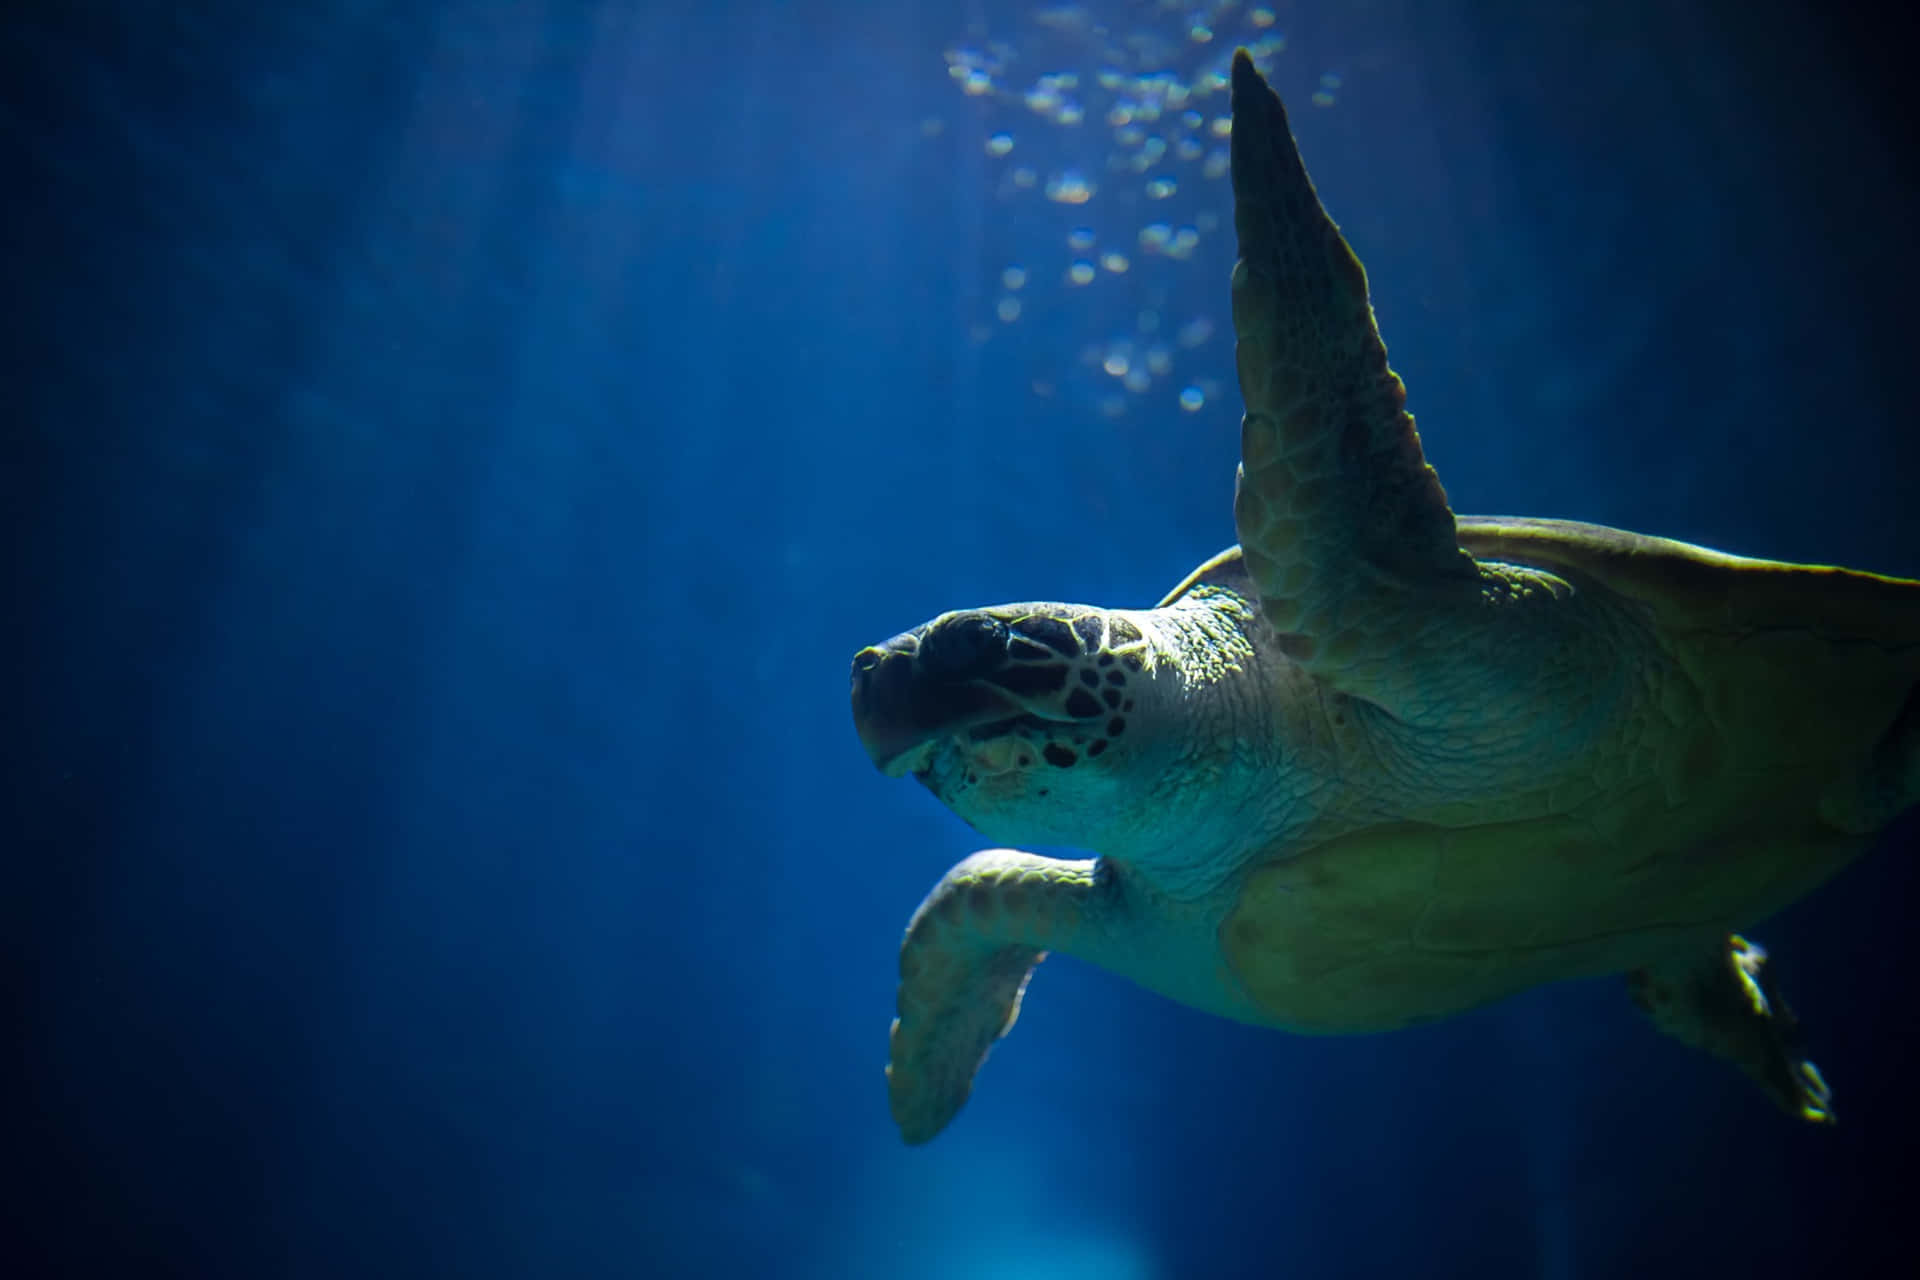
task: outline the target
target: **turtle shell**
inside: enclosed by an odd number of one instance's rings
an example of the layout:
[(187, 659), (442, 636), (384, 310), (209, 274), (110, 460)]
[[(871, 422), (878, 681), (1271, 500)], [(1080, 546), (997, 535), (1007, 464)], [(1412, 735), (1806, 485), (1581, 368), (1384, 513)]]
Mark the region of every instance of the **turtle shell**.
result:
[[(1382, 824), (1335, 816), (1256, 863), (1219, 932), (1223, 956), (1243, 987), (1273, 1021), (1299, 1031), (1334, 1033), (1389, 1029), (1450, 1015), (1546, 981), (1621, 971), (1704, 937), (1746, 927), (1818, 886), (1869, 845), (1876, 830), (1920, 795), (1920, 583), (1854, 571), (1741, 558), (1679, 542), (1566, 521), (1462, 517), (1458, 540), (1478, 559), (1545, 569), (1577, 591), (1610, 593), (1640, 614), (1667, 663), (1653, 698), (1597, 734), (1592, 762), (1522, 798), (1504, 797), (1496, 821), (1476, 822), (1472, 798)], [(1234, 550), (1203, 564), (1169, 599), (1208, 583), (1249, 590)]]

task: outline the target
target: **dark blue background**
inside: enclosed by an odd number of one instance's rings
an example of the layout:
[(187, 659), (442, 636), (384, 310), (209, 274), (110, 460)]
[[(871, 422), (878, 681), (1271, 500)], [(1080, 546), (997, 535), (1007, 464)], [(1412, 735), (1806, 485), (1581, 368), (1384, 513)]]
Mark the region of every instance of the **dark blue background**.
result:
[[(11, 5), (4, 23), (5, 513), (10, 584), (5, 935), (13, 1063), (8, 1229), (36, 1274), (945, 1277), (1853, 1275), (1909, 1231), (1904, 1172), (1920, 1121), (1904, 1039), (1914, 1020), (1912, 822), (1832, 887), (1761, 929), (1836, 1087), (1841, 1128), (1798, 1130), (1731, 1073), (1654, 1035), (1610, 981), (1546, 990), (1429, 1030), (1350, 1040), (1296, 1039), (1205, 1019), (1068, 959), (1049, 963), (959, 1123), (925, 1150), (897, 1144), (880, 1080), (899, 929), (923, 892), (975, 839), (925, 795), (871, 771), (846, 716), (846, 662), (856, 648), (957, 604), (1036, 597), (1144, 604), (1229, 540), (1235, 404), (1221, 333), (1181, 359), (1228, 390), (1188, 415), (1163, 385), (1108, 417), (1079, 348), (1145, 302), (1222, 321), (1231, 241), (1077, 291), (1057, 282), (1072, 219), (1141, 220), (1112, 190), (1077, 211), (1000, 195), (983, 137), (1025, 108), (960, 94), (941, 58), (955, 44), (1043, 39), (1031, 13), (996, 4), (80, 4)], [(1905, 32), (1817, 16), (1814, 5), (1379, 3), (1277, 6), (1290, 45), (1271, 64), (1322, 192), (1370, 267), (1381, 321), (1456, 509), (1599, 519), (1755, 554), (1920, 572), (1920, 459), (1911, 422), (1914, 168), (1902, 128)], [(1099, 166), (1097, 135), (1032, 123), (1015, 146)], [(993, 320), (1002, 266), (1032, 266), (1022, 320)], [(1226, 209), (1220, 183), (1183, 188), (1188, 207)], [(1333, 107), (1305, 104), (1326, 71), (1343, 77)], [(1166, 19), (1113, 3), (1115, 24)]]

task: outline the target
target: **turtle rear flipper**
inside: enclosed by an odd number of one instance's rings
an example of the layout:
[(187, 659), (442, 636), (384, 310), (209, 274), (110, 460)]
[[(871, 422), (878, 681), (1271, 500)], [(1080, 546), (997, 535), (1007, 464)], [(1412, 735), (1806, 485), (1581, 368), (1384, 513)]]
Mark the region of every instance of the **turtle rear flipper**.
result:
[(1686, 953), (1628, 973), (1631, 997), (1659, 1028), (1687, 1044), (1733, 1063), (1764, 1089), (1784, 1111), (1812, 1123), (1835, 1123), (1831, 1094), (1819, 1070), (1802, 1055), (1798, 1022), (1765, 973), (1766, 951), (1739, 935), (1729, 935), (1704, 952)]

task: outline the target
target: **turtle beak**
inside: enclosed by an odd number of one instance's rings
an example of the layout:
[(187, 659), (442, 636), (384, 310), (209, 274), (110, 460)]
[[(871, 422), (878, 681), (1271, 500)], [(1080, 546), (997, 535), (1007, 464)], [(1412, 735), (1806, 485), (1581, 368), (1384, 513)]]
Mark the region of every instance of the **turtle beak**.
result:
[(914, 650), (902, 643), (914, 639), (904, 634), (881, 646), (862, 649), (853, 659), (851, 697), (855, 726), (862, 743), (875, 765), (890, 777), (906, 773), (917, 748), (930, 741), (936, 726), (920, 724), (915, 712)]
[(979, 682), (978, 677), (997, 669), (1005, 659), (1005, 627), (981, 614), (981, 624), (955, 627), (948, 619), (927, 644), (933, 623), (856, 653), (852, 664), (851, 701), (856, 730), (874, 765), (891, 778), (922, 770), (930, 764), (934, 745), (942, 738), (967, 727), (1020, 713), (1023, 709), (1001, 690)]

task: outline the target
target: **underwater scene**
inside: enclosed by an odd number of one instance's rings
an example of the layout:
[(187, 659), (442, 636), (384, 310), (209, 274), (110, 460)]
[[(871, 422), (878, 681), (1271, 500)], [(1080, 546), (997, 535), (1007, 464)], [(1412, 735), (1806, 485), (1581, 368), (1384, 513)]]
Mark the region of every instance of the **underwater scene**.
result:
[(1768, 0), (1348, 0), (857, 3), (852, 0), (323, 0), (286, 4), (17, 4), (1, 15), (9, 386), (4, 476), (13, 601), (5, 924), (14, 1037), (10, 1275), (938, 1280), (1894, 1275), (1912, 1264), (1920, 749), (1920, 434), (1914, 430), (1912, 19)]

